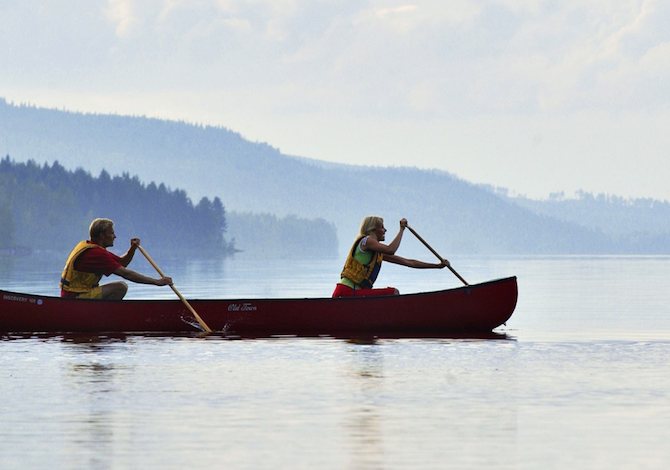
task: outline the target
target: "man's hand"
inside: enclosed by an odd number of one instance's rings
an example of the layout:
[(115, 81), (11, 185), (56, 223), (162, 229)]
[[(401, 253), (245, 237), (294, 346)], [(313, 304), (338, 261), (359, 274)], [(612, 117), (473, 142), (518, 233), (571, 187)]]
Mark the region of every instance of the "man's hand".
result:
[(140, 246), (140, 239), (138, 238), (131, 238), (130, 243), (130, 248), (135, 249)]
[(165, 277), (158, 279), (156, 284), (157, 286), (172, 285), (173, 283), (172, 278), (170, 277)]

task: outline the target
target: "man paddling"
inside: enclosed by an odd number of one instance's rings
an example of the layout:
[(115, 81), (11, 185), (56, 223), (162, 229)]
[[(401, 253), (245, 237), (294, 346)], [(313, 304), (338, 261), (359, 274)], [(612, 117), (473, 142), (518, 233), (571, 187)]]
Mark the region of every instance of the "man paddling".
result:
[(115, 274), (127, 280), (143, 284), (150, 284), (159, 286), (172, 285), (171, 277), (152, 278), (141, 274), (127, 268), (140, 244), (140, 238), (131, 238), (129, 250), (120, 257), (108, 251), (107, 248), (113, 246), (116, 237), (112, 219), (97, 218), (91, 224), (89, 230), (90, 239), (77, 244), (69, 255), (61, 277), (61, 297), (66, 297), (86, 299), (121, 300), (128, 291), (128, 285), (122, 281), (116, 281), (103, 285), (98, 285), (103, 275), (107, 276)]

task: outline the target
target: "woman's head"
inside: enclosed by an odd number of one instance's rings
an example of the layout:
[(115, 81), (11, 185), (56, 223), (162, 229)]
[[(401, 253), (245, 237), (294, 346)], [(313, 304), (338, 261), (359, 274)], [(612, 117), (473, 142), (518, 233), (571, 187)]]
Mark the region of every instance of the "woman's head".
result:
[(378, 228), (383, 226), (383, 219), (378, 216), (367, 216), (362, 220), (361, 225), (359, 231), (359, 238), (365, 236), (375, 236), (375, 230)]

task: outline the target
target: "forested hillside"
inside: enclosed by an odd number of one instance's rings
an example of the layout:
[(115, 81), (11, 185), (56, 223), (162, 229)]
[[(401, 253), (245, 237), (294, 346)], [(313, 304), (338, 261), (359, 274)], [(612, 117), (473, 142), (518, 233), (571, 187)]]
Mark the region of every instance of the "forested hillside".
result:
[(89, 224), (96, 216), (114, 219), (117, 233), (121, 240), (141, 235), (142, 243), (163, 250), (222, 255), (231, 253), (235, 248), (224, 239), (227, 224), (225, 210), (219, 198), (203, 198), (194, 206), (183, 190), (172, 190), (161, 184), (152, 183), (145, 185), (136, 177), (130, 177), (127, 173), (113, 177), (103, 170), (98, 178), (83, 170), (69, 171), (58, 163), (39, 165), (33, 161), (15, 163), (8, 156), (0, 161), (0, 248), (65, 249), (86, 238)]
[(239, 213), (235, 211), (228, 213), (229, 228), (228, 233), (230, 238), (244, 255), (250, 254), (254, 256), (297, 259), (304, 258), (332, 258), (338, 255), (338, 240), (335, 227), (324, 219), (309, 220), (292, 215), (280, 218), (272, 214)]
[[(670, 236), (644, 224), (637, 225), (638, 233), (612, 234), (608, 219), (591, 219), (599, 223), (589, 224), (532, 208), (462, 180), (444, 171), (337, 165), (325, 165), (315, 160), (288, 156), (267, 144), (250, 142), (229, 129), (147, 118), (84, 114), (8, 104), (0, 99), (0, 151), (19, 161), (34, 159), (40, 162), (58, 161), (71, 170), (80, 167), (95, 173), (105, 169), (111, 174), (131, 173), (146, 181), (159, 181), (169, 186), (183, 188), (194, 198), (217, 196), (229, 211), (241, 214), (270, 214), (280, 220), (292, 215), (301, 218), (323, 220), (337, 228), (340, 256), (348, 249), (363, 216), (374, 214), (384, 217), (389, 231), (394, 232), (401, 217), (407, 217), (414, 228), (445, 256), (454, 253), (517, 253), (538, 254), (621, 253), (670, 253)], [(412, 254), (405, 251), (411, 245), (403, 243), (402, 254)], [(266, 240), (274, 240), (273, 234), (267, 232)], [(668, 217), (662, 212), (653, 212), (660, 217)]]
[[(253, 256), (294, 257), (337, 256), (337, 239), (334, 227), (323, 220), (309, 220), (293, 216), (280, 220), (268, 214), (228, 214), (218, 196), (211, 200), (204, 196), (195, 206), (184, 190), (173, 190), (162, 184), (143, 184), (137, 176), (131, 177), (126, 173), (120, 176), (112, 176), (104, 169), (97, 178), (80, 168), (71, 172), (58, 163), (40, 165), (31, 160), (24, 163), (13, 162), (8, 156), (0, 160), (0, 250), (52, 249), (66, 251), (78, 241), (87, 237), (88, 226), (93, 218), (106, 217), (114, 220), (121, 250), (125, 247), (125, 240), (138, 235), (154, 251), (168, 252), (176, 256), (184, 255), (199, 257), (217, 255), (226, 256), (242, 251)], [(314, 232), (321, 235), (317, 238), (313, 237)]]

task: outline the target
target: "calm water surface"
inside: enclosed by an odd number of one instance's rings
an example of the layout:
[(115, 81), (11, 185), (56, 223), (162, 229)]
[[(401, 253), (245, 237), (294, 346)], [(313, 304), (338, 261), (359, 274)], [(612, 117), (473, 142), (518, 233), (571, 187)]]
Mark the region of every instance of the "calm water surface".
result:
[[(510, 275), (518, 276), (520, 294), (517, 309), (498, 340), (455, 339), (355, 341), (293, 338), (231, 341), (217, 337), (20, 337), (0, 335), (0, 469), (48, 468), (52, 469), (205, 468), (240, 469), (445, 469), (667, 469), (670, 459), (670, 257), (464, 257), (451, 260), (460, 274), (472, 283)], [(242, 259), (180, 263), (155, 259), (187, 298), (330, 296), (342, 260), (291, 263)], [(62, 261), (36, 255), (25, 258), (0, 258), (0, 288), (54, 295)], [(379, 281), (408, 293), (460, 285), (449, 271), (419, 271), (385, 265)], [(171, 289), (132, 285), (129, 297), (172, 298)], [(153, 268), (138, 258), (131, 267), (149, 275)]]

